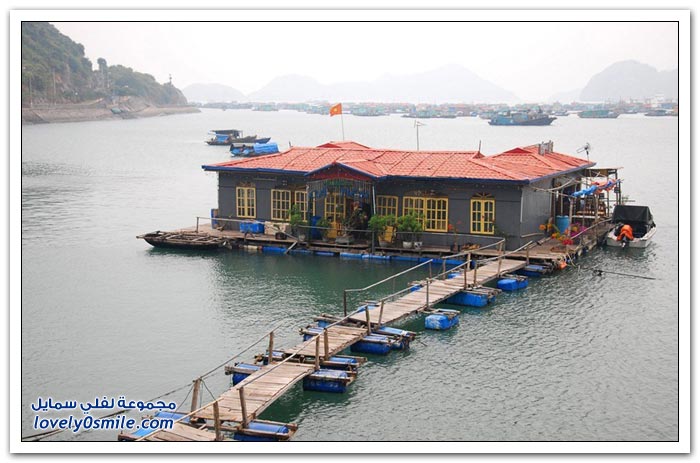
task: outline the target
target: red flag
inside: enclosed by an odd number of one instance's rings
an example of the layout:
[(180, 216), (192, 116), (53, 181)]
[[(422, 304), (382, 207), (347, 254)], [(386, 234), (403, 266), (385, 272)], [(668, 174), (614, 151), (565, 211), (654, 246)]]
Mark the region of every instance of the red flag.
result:
[(342, 105), (343, 104), (339, 103), (330, 108), (330, 116), (341, 115), (342, 115)]

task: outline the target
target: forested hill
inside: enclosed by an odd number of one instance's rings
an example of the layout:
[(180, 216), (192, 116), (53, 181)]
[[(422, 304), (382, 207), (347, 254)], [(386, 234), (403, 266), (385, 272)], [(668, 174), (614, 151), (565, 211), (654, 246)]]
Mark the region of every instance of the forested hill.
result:
[(75, 42), (61, 33), (52, 25), (46, 22), (22, 22), (22, 106), (52, 103), (62, 104), (77, 103), (122, 96), (136, 96), (142, 98), (147, 102), (158, 105), (185, 105), (187, 101), (182, 92), (170, 83), (159, 84), (153, 76), (135, 71), (130, 68), (119, 65), (109, 66), (103, 58), (98, 58), (98, 69), (94, 71), (91, 61), (85, 57), (83, 45)]

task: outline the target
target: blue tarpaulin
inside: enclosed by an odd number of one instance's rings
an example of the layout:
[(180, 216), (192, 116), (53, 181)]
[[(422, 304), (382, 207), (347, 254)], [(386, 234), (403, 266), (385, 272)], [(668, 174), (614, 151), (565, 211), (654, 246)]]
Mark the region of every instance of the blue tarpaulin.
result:
[(278, 145), (274, 143), (256, 143), (253, 148), (256, 154), (273, 154), (279, 152)]

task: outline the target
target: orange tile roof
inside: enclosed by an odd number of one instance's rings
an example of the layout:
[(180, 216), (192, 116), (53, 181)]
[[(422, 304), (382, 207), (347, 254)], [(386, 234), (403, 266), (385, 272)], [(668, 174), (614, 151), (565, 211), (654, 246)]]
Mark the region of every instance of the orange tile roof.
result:
[(592, 166), (596, 163), (559, 153), (538, 154), (538, 145), (516, 148), (496, 155), (486, 156), (476, 151), (415, 151), (374, 149), (352, 142), (330, 142), (316, 147), (293, 147), (282, 153), (233, 160), (221, 163), (202, 166), (207, 171), (245, 171), (288, 172), (308, 174), (333, 165), (343, 166), (372, 178), (398, 177), (483, 180), (527, 183), (540, 178)]

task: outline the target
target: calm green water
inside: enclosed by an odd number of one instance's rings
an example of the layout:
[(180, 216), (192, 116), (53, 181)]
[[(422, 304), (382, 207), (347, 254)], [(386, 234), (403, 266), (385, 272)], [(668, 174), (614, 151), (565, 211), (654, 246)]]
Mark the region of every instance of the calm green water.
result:
[[(144, 401), (186, 384), (256, 341), (276, 325), (276, 345), (286, 347), (299, 343), (298, 330), (321, 312), (342, 313), (342, 288), (364, 286), (407, 267), (395, 264), (318, 257), (265, 255), (233, 252), (208, 254), (154, 250), (135, 235), (191, 225), (216, 205), (216, 175), (201, 172), (200, 165), (230, 159), (225, 148), (204, 145), (208, 129), (235, 128), (271, 138), (285, 148), (288, 144), (312, 146), (341, 137), (338, 118), (283, 111), (277, 113), (208, 110), (202, 113), (138, 120), (23, 126), (22, 165), (22, 435), (33, 435), (31, 406), (38, 396), (80, 401), (121, 395)], [(653, 246), (643, 251), (597, 250), (581, 260), (582, 265), (659, 278), (644, 280), (568, 268), (555, 276), (533, 281), (525, 291), (503, 295), (486, 310), (463, 310), (459, 327), (448, 332), (426, 332), (419, 317), (399, 326), (420, 332), (410, 351), (371, 358), (345, 395), (311, 393), (295, 388), (264, 413), (264, 418), (299, 423), (296, 440), (617, 441), (665, 441), (678, 439), (678, 177), (678, 119), (623, 116), (615, 120), (583, 120), (574, 116), (557, 119), (551, 127), (492, 127), (480, 119), (429, 120), (421, 130), (421, 149), (475, 149), (481, 139), (485, 154), (552, 139), (556, 150), (571, 153), (588, 141), (595, 147), (590, 157), (602, 167), (623, 166), (623, 192), (651, 208), (659, 228)], [(345, 117), (345, 137), (373, 147), (415, 149), (414, 121), (397, 117), (349, 117)], [(75, 435), (64, 431), (53, 440), (114, 440), (117, 433), (92, 431)], [(205, 382), (215, 396), (226, 389), (228, 379), (222, 371)], [(266, 348), (264, 340), (241, 359), (248, 360)], [(187, 390), (167, 398), (181, 403)]]

